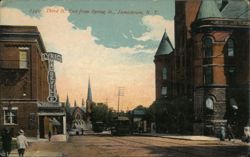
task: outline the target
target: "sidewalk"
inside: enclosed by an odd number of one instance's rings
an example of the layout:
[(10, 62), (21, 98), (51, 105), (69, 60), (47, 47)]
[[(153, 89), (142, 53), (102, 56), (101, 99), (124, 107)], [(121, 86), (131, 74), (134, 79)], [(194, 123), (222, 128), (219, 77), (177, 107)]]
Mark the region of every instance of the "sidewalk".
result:
[[(57, 152), (53, 152), (37, 151), (26, 151), (24, 155), (26, 157), (63, 157), (63, 153)], [(10, 153), (10, 157), (18, 157), (18, 153), (17, 150), (12, 150), (11, 155)]]
[[(30, 150), (29, 151), (30, 147), (32, 147), (32, 143), (41, 142), (48, 142), (48, 139), (46, 139), (42, 138), (38, 139), (35, 137), (27, 137), (27, 139), (29, 146), (25, 152), (25, 157), (63, 157), (63, 153), (59, 152), (40, 151), (38, 150), (34, 151)], [(54, 135), (53, 137), (52, 135), (51, 141), (64, 142), (66, 141), (67, 137), (65, 136), (58, 135)], [(18, 157), (18, 153), (17, 149), (15, 149), (11, 151), (10, 157)], [(13, 140), (16, 140), (16, 138), (13, 138)]]
[(248, 144), (243, 142), (239, 139), (234, 139), (230, 141), (227, 140), (229, 139), (225, 139), (225, 141), (220, 141), (220, 139), (215, 137), (205, 136), (189, 135), (172, 135), (168, 134), (152, 133), (143, 133), (141, 134), (135, 134), (133, 135), (142, 136), (148, 136), (157, 137), (173, 139), (185, 140), (196, 141), (217, 141), (222, 143), (220, 144), (233, 144), (248, 145)]

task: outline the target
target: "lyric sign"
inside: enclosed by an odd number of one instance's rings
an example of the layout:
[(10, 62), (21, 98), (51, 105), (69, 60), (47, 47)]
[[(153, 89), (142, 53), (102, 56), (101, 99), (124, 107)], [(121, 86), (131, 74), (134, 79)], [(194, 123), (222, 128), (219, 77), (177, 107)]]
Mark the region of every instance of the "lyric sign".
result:
[(48, 61), (48, 76), (49, 92), (49, 96), (47, 98), (48, 102), (56, 102), (57, 100), (56, 82), (56, 77), (54, 69), (54, 61), (58, 61), (58, 62), (62, 63), (62, 55), (57, 53), (52, 52), (49, 52), (42, 54), (42, 57), (43, 61)]

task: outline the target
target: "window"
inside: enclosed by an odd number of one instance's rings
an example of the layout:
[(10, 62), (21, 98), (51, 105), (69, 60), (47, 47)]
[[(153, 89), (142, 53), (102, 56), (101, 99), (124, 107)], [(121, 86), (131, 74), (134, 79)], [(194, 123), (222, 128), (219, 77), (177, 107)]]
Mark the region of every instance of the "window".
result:
[(167, 78), (167, 69), (168, 68), (164, 67), (162, 72), (163, 78), (163, 80), (166, 80)]
[(235, 78), (236, 80), (236, 76), (235, 72), (236, 68), (234, 67), (229, 67), (228, 70), (228, 81), (229, 85), (234, 85), (234, 83), (236, 82)]
[(166, 87), (162, 87), (162, 91), (161, 92), (162, 96), (166, 96), (167, 94), (167, 87), (165, 86)]
[(230, 98), (229, 100), (230, 106), (233, 108), (231, 109), (237, 110), (238, 109), (238, 105), (235, 99), (236, 98)]
[(212, 67), (208, 66), (210, 67), (205, 67), (204, 70), (204, 83), (207, 84), (211, 84), (213, 80), (212, 79)]
[(11, 109), (5, 108), (3, 109), (4, 111), (4, 124), (6, 125), (10, 125), (17, 124), (17, 109), (13, 108)]
[(214, 109), (214, 103), (212, 99), (213, 98), (208, 97), (206, 100), (205, 104), (207, 109), (212, 110)]
[(205, 53), (205, 57), (210, 57), (214, 54), (212, 54), (212, 49), (213, 43), (211, 42), (213, 42), (211, 38), (207, 37), (206, 37), (203, 42), (203, 45)]
[(229, 56), (233, 57), (234, 55), (234, 41), (232, 39), (228, 39), (227, 46), (227, 52), (228, 56)]
[(19, 68), (22, 69), (27, 69), (28, 68), (27, 61), (27, 50), (21, 49), (19, 49)]

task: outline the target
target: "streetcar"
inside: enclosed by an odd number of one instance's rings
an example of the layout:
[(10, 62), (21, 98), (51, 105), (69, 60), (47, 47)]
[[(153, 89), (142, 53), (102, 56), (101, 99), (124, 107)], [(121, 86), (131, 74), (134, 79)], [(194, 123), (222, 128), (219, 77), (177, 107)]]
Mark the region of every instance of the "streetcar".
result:
[(130, 133), (130, 121), (128, 117), (120, 116), (116, 118), (115, 118), (113, 122), (114, 126), (113, 124), (113, 127), (111, 127), (111, 134), (114, 135), (129, 135)]

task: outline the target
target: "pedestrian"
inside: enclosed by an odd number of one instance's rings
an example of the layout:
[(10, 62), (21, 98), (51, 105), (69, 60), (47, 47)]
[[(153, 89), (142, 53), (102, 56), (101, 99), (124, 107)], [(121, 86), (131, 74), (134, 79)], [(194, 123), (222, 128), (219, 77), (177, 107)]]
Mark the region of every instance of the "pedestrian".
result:
[(220, 140), (223, 141), (225, 140), (225, 133), (226, 135), (225, 131), (225, 127), (223, 126), (221, 126), (220, 133)]
[(5, 155), (5, 157), (8, 157), (9, 153), (10, 155), (11, 150), (11, 146), (12, 138), (10, 132), (5, 128), (4, 127), (2, 134), (2, 145)]
[(24, 135), (24, 131), (22, 130), (19, 131), (19, 136), (17, 136), (17, 146), (19, 157), (23, 157), (25, 152), (25, 150), (27, 147), (28, 146), (27, 139)]
[(82, 127), (81, 132), (83, 136), (84, 134), (84, 129)]
[(234, 138), (234, 136), (231, 125), (229, 123), (227, 126), (228, 135), (227, 135), (230, 142), (232, 138), (233, 140)]
[(48, 133), (49, 142), (50, 140), (51, 142), (51, 137), (52, 135), (50, 130)]

